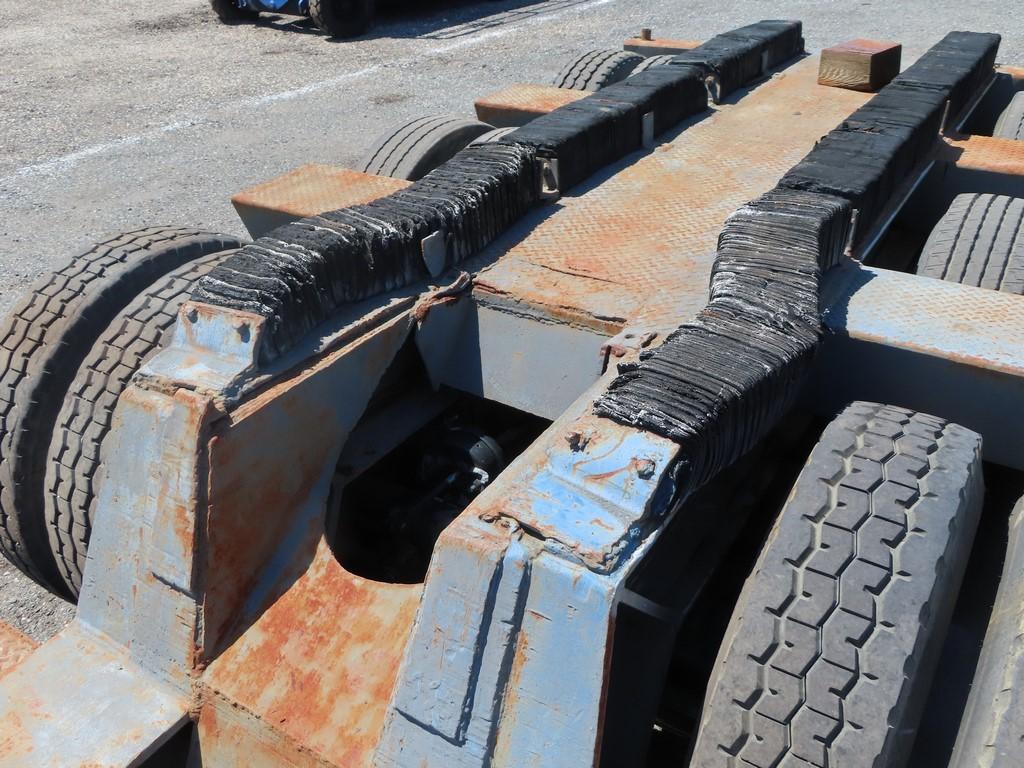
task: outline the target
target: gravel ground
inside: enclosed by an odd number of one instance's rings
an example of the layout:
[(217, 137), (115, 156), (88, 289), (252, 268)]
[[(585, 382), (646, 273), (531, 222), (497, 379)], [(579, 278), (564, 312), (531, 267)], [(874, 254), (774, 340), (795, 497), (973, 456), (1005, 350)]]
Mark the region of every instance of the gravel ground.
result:
[[(353, 166), (383, 127), (427, 113), (472, 113), (472, 98), (513, 82), (545, 82), (570, 56), (593, 47), (615, 47), (645, 26), (666, 37), (703, 38), (760, 18), (802, 18), (809, 50), (854, 37), (896, 39), (904, 44), (906, 60), (918, 55), (951, 28), (1002, 32), (1001, 61), (1024, 63), (1024, 14), (1009, 14), (1012, 3), (961, 0), (753, 2), (698, 3), (693, 0), (559, 0), (405, 4), (383, 10), (378, 27), (358, 41), (327, 40), (305, 21), (270, 16), (258, 25), (222, 26), (202, 0), (176, 0), (131, 4), (102, 0), (81, 4), (50, 0), (28, 3), (0, 0), (0, 314), (6, 311), (31, 282), (76, 251), (110, 233), (147, 225), (180, 224), (245, 235), (228, 201), (232, 193), (308, 161)], [(4, 563), (0, 565), (0, 618), (41, 640), (69, 621), (73, 609), (43, 593)]]

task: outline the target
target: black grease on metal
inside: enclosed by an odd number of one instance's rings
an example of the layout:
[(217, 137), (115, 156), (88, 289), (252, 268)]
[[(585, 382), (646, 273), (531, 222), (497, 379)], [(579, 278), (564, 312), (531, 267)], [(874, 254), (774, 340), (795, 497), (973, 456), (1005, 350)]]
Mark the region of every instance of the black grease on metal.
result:
[(620, 366), (620, 374), (595, 404), (596, 413), (677, 441), (683, 449), (686, 488), (694, 489), (749, 450), (792, 404), (821, 333), (818, 299), (819, 275), (839, 261), (849, 235), (851, 212), (849, 202), (834, 196), (777, 188), (738, 210), (727, 220), (719, 239), (718, 255), (712, 273), (709, 303), (693, 321), (680, 327), (658, 349), (643, 353), (638, 363)]

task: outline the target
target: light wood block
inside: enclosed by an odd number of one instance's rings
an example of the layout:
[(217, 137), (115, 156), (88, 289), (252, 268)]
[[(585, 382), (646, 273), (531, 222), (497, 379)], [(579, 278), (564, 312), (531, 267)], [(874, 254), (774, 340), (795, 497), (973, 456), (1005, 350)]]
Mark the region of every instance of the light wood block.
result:
[(824, 50), (821, 52), (818, 84), (860, 91), (875, 92), (890, 82), (900, 71), (902, 47), (899, 43), (861, 39), (855, 39)]

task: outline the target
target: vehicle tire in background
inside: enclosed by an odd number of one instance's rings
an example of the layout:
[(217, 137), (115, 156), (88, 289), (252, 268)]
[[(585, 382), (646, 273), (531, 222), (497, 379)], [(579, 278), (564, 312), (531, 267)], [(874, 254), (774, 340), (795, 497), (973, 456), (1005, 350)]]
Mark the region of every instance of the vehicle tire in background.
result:
[(1010, 516), (1008, 546), (998, 591), (951, 761), (950, 768), (1017, 768), (1024, 765), (1024, 601), (1021, 594), (1024, 581), (1024, 499), (1020, 499)]
[(377, 138), (368, 154), (362, 170), (367, 173), (412, 181), (416, 181), (444, 163), (479, 137), (494, 130), (494, 126), (471, 119), (455, 116), (429, 116), (415, 119), (390, 130)]
[(374, 0), (310, 0), (309, 5), (310, 16), (320, 30), (332, 37), (344, 38), (357, 36), (367, 31), (372, 21), (374, 12)]
[(577, 90), (595, 91), (622, 80), (629, 76), (645, 59), (638, 54), (620, 50), (594, 50), (583, 54), (564, 67), (553, 80), (553, 84), (558, 87)]
[(653, 56), (646, 58), (631, 71), (630, 76), (635, 75), (654, 67), (665, 66), (670, 64), (673, 58), (675, 58), (674, 54), (662, 54)]
[(1018, 140), (1024, 140), (1024, 92), (1019, 92), (1014, 95), (1009, 104), (998, 119), (993, 133), (994, 137)]
[(518, 129), (518, 126), (508, 126), (494, 129), (482, 134), (470, 142), (469, 146), (477, 146), (497, 142), (502, 138)]
[(81, 365), (65, 397), (50, 443), (47, 463), (44, 504), (50, 544), (60, 574), (68, 591), (78, 598), (98, 494), (104, 442), (111, 428), (114, 410), (119, 398), (142, 365), (170, 341), (180, 306), (188, 299), (196, 281), (236, 251), (226, 250), (197, 258), (155, 281), (116, 317), (98, 339)]
[(1024, 199), (983, 193), (959, 194), (929, 235), (918, 261), (916, 274), (957, 283), (1024, 295)]
[(72, 259), (67, 265), (37, 282), (0, 326), (0, 551), (24, 573), (53, 592), (69, 596), (51, 550), (44, 510), (44, 483), (50, 439), (67, 391), (81, 364), (104, 329), (141, 291), (165, 274), (199, 257), (239, 246), (239, 242), (228, 236), (178, 228), (149, 228), (117, 236)]
[(691, 765), (703, 768), (741, 764), (748, 766), (804, 765), (834, 768), (902, 766), (908, 756), (972, 544), (983, 498), (979, 435), (962, 427), (905, 409), (868, 403), (852, 403), (826, 428), (773, 527), (736, 606), (709, 682)]
[(210, 6), (222, 22), (229, 24), (255, 21), (259, 16), (259, 12), (246, 8), (242, 8), (237, 4), (236, 0), (210, 0)]

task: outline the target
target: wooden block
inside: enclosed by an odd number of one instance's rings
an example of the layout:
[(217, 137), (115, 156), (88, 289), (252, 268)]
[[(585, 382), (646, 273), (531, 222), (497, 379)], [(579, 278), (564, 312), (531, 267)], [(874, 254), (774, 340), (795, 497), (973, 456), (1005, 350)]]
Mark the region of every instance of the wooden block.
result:
[(251, 237), (257, 238), (278, 227), (299, 219), (350, 206), (369, 202), (408, 186), (410, 182), (342, 168), (313, 164), (307, 164), (283, 175), (238, 193), (230, 199)]
[(860, 39), (855, 39), (821, 51), (818, 84), (860, 91), (874, 92), (886, 85), (900, 72), (902, 46), (898, 43)]
[(579, 90), (560, 88), (554, 86), (527, 84), (515, 84), (487, 96), (482, 97), (475, 102), (475, 108), (478, 119), (497, 128), (522, 126), (540, 115), (546, 114), (557, 108), (584, 98), (592, 94)]
[(690, 40), (656, 39), (646, 39), (641, 37), (627, 39), (624, 43), (624, 50), (637, 53), (647, 57), (656, 55), (675, 54), (694, 49), (701, 45), (702, 41)]

